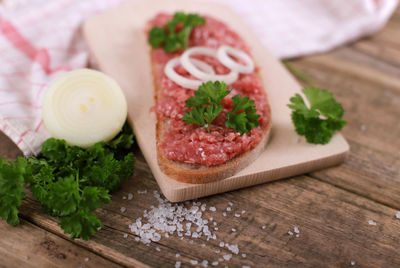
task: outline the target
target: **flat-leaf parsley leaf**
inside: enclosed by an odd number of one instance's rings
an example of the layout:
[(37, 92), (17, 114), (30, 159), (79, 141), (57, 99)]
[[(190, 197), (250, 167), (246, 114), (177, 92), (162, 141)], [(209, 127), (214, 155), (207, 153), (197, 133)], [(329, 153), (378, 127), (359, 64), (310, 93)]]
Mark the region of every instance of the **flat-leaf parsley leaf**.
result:
[[(189, 97), (186, 101), (185, 107), (194, 107), (191, 111), (186, 111), (182, 120), (187, 123), (191, 123), (203, 126), (210, 132), (210, 125), (224, 109), (222, 101), (231, 91), (227, 90), (227, 85), (223, 82), (216, 81), (216, 82), (209, 81), (200, 85), (199, 89), (194, 92), (194, 96)], [(256, 112), (256, 108), (253, 100), (248, 97), (241, 97), (240, 95), (236, 95), (232, 98), (233, 106), (232, 111), (227, 113), (227, 118), (225, 122), (226, 127), (231, 128), (238, 132), (242, 135), (250, 131), (250, 129), (258, 126), (260, 116)]]
[(297, 94), (293, 97), (289, 99), (291, 103), (287, 106), (293, 110), (291, 116), (297, 133), (302, 136), (306, 136), (307, 142), (317, 144), (327, 144), (332, 137), (335, 131), (340, 131), (346, 123), (342, 118), (344, 111), (341, 104), (334, 99), (333, 94), (325, 90), (313, 87), (307, 87), (302, 90), (307, 99), (310, 104), (310, 107), (307, 106), (300, 94)]
[(163, 45), (163, 48), (166, 52), (171, 53), (181, 49), (187, 49), (188, 40), (194, 26), (204, 25), (205, 19), (196, 14), (186, 14), (182, 12), (176, 12), (171, 20), (163, 27), (155, 27), (150, 30), (148, 42), (151, 44), (153, 48), (157, 48)]

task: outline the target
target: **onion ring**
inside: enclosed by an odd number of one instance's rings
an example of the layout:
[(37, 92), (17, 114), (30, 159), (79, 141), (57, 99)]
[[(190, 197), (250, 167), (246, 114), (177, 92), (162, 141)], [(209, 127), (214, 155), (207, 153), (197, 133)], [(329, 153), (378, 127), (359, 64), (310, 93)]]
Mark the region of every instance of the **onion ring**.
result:
[(205, 72), (201, 70), (195, 65), (190, 57), (193, 54), (200, 54), (214, 57), (217, 58), (217, 51), (213, 49), (205, 47), (194, 47), (188, 49), (181, 55), (180, 60), (181, 64), (190, 74), (199, 79), (203, 81), (220, 81), (224, 82), (229, 85), (230, 84), (237, 80), (238, 76), (238, 72), (231, 70), (230, 73), (222, 75), (205, 73)]
[[(233, 47), (224, 45), (225, 46), (220, 46), (217, 51), (217, 57), (220, 62), (225, 66), (233, 71), (239, 72), (242, 73), (250, 73), (254, 71), (254, 63), (252, 59), (244, 52), (241, 50), (237, 49)], [(229, 58), (229, 54), (238, 58), (246, 63), (245, 65), (237, 63), (230, 57)]]

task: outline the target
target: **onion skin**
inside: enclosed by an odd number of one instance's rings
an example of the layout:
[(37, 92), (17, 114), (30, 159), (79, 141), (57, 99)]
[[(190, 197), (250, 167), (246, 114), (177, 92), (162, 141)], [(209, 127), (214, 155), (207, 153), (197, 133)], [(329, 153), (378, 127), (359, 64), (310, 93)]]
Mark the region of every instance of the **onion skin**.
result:
[(68, 144), (86, 148), (100, 141), (109, 141), (119, 133), (122, 128), (127, 116), (127, 103), (122, 90), (115, 80), (101, 72), (89, 69), (77, 69), (64, 74), (58, 77), (49, 87), (43, 100), (42, 115), (45, 125), (52, 137), (59, 139), (64, 139)]

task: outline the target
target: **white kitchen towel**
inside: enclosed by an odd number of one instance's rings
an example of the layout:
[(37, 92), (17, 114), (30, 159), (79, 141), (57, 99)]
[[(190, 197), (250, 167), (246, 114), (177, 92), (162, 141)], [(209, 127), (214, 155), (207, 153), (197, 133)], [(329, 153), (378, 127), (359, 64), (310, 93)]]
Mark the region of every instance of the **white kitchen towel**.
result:
[[(3, 0), (0, 6), (0, 129), (15, 142), (25, 155), (39, 154), (42, 142), (49, 136), (41, 119), (41, 106), (43, 97), (49, 82), (62, 73), (77, 68), (86, 67), (88, 60), (88, 53), (80, 31), (80, 26), (83, 20), (94, 13), (114, 6), (123, 0)], [(230, 5), (253, 30), (274, 55), (280, 58), (294, 57), (312, 53), (326, 51), (336, 46), (375, 32), (383, 27), (398, 4), (398, 0), (247, 0), (212, 0)]]

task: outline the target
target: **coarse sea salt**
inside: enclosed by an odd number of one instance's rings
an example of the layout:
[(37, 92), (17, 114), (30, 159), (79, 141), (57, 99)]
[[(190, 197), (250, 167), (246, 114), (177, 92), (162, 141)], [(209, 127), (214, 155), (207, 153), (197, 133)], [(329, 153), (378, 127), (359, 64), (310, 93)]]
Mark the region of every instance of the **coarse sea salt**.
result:
[(299, 228), (296, 226), (294, 226), (294, 232), (297, 234), (299, 234)]
[(193, 266), (194, 265), (198, 264), (198, 261), (196, 260), (190, 260), (190, 262)]
[(217, 209), (213, 206), (209, 208), (209, 210), (215, 212), (216, 210)]
[(121, 213), (123, 213), (127, 210), (126, 209), (125, 207), (121, 207), (120, 209)]
[(356, 262), (353, 260), (349, 263), (353, 266), (354, 266)]
[(400, 219), (400, 211), (398, 211), (395, 216), (397, 219)]
[(217, 261), (213, 261), (212, 264), (214, 266), (216, 266), (220, 263)]
[(372, 220), (368, 220), (368, 224), (371, 225), (375, 226), (378, 224), (376, 222)]
[(127, 198), (128, 200), (132, 200), (133, 198), (133, 194), (132, 193), (128, 193), (128, 197)]
[(180, 268), (181, 266), (181, 261), (176, 261), (175, 266), (175, 268)]
[[(150, 211), (144, 211), (143, 216), (136, 219), (136, 221), (129, 225), (131, 232), (139, 236), (139, 240), (144, 244), (148, 244), (159, 241), (161, 238), (161, 233), (169, 233), (170, 235), (176, 233), (183, 239), (183, 233), (187, 236), (195, 238), (205, 237), (207, 241), (211, 239), (215, 240), (217, 235), (212, 233), (208, 225), (208, 221), (202, 218), (203, 214), (200, 208), (199, 210), (200, 202), (193, 202), (192, 207), (187, 207), (183, 204), (171, 203), (167, 200), (162, 198), (158, 192), (159, 191), (154, 191), (154, 195), (158, 202), (158, 206), (151, 206)], [(188, 205), (189, 203), (184, 203)]]

